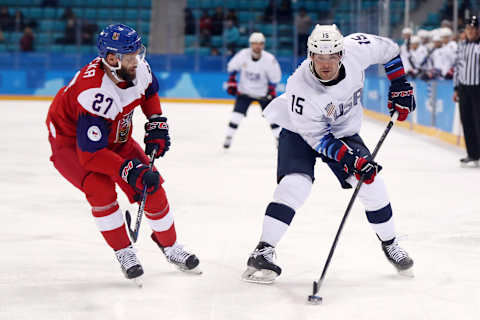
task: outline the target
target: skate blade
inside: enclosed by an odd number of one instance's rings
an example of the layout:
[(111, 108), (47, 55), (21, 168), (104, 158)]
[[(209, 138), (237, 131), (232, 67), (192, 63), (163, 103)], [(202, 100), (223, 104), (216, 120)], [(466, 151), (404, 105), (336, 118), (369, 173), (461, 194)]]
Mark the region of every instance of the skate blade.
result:
[(198, 266), (192, 269), (188, 269), (179, 267), (177, 266), (178, 269), (183, 272), (189, 274), (197, 275), (201, 275), (203, 272)]
[(472, 162), (474, 161), (467, 163), (461, 163), (460, 166), (462, 168), (479, 168), (480, 166), (479, 162)]
[(141, 277), (136, 277), (138, 278), (131, 279), (134, 284), (139, 288), (143, 288), (143, 281)]
[(242, 274), (242, 279), (247, 282), (262, 284), (272, 284), (277, 277), (278, 275), (274, 271), (265, 269), (258, 269), (250, 267), (248, 267), (246, 271)]
[(415, 277), (413, 271), (413, 270), (411, 267), (410, 269), (402, 270), (397, 270), (399, 275), (403, 277), (409, 278), (413, 278)]

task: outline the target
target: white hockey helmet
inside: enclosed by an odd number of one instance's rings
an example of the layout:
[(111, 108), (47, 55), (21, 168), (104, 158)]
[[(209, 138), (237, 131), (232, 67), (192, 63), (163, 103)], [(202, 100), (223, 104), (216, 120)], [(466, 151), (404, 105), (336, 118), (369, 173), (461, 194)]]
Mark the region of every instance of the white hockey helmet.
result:
[(329, 54), (340, 53), (343, 57), (344, 46), (343, 41), (343, 37), (339, 30), (335, 24), (329, 25), (321, 25), (317, 24), (308, 38), (307, 44), (308, 52), (309, 57), (312, 53), (319, 54)]
[(440, 29), (440, 36), (443, 37), (451, 37), (452, 35), (452, 30), (450, 28), (444, 27)]
[(263, 34), (259, 32), (254, 32), (250, 35), (249, 39), (249, 43), (265, 43), (265, 38)]
[(420, 44), (421, 40), (419, 36), (412, 36), (410, 39), (410, 43), (413, 44)]
[(430, 32), (427, 30), (423, 29), (419, 29), (417, 32), (417, 36), (418, 36), (422, 39), (426, 39), (430, 38)]
[(436, 28), (438, 29), (434, 29), (430, 31), (431, 39), (433, 42), (437, 41), (441, 41), (441, 28)]
[(435, 42), (440, 42), (442, 41), (441, 37), (439, 33), (435, 33), (432, 37), (432, 41)]
[(402, 35), (412, 35), (413, 33), (412, 29), (408, 27), (404, 28), (402, 30)]

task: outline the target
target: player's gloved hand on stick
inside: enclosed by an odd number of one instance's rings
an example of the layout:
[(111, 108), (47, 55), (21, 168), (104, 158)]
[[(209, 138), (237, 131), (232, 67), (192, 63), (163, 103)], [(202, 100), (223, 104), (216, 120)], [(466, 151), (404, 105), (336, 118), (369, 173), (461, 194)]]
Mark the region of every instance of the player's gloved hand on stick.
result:
[(227, 93), (234, 96), (237, 95), (237, 85), (236, 76), (236, 72), (231, 72), (227, 84)]
[(364, 177), (364, 183), (369, 184), (371, 184), (374, 180), (377, 173), (381, 171), (382, 167), (374, 161), (370, 161), (362, 157), (360, 157), (356, 160), (355, 165), (355, 176), (357, 180), (360, 180), (363, 175)]
[(268, 91), (266, 97), (267, 100), (271, 100), (275, 98), (276, 96), (276, 88), (275, 84), (269, 83), (268, 87)]
[(155, 148), (156, 150), (155, 158), (161, 157), (169, 150), (170, 144), (169, 127), (167, 123), (167, 118), (163, 117), (156, 117), (150, 119), (145, 125), (145, 135), (144, 139), (145, 147), (145, 153), (150, 156)]
[(143, 192), (144, 186), (147, 186), (147, 193), (151, 194), (158, 190), (159, 187), (160, 177), (159, 173), (151, 169), (150, 169), (148, 165), (144, 164), (138, 159), (134, 158), (135, 159), (127, 159), (122, 165), (120, 171), (120, 175), (122, 179), (134, 188), (137, 192)]
[(388, 101), (388, 106), (391, 117), (396, 110), (399, 114), (398, 121), (404, 121), (407, 117), (409, 113), (415, 110), (416, 106), (413, 90), (413, 88), (410, 84), (404, 77), (393, 81), (390, 86), (389, 90)]
[(364, 183), (371, 184), (374, 180), (377, 173), (381, 171), (382, 167), (375, 162), (362, 157), (356, 154), (352, 150), (348, 150), (344, 145), (340, 151), (340, 158), (339, 162), (343, 165), (344, 169), (347, 173), (353, 173), (358, 181), (364, 175)]

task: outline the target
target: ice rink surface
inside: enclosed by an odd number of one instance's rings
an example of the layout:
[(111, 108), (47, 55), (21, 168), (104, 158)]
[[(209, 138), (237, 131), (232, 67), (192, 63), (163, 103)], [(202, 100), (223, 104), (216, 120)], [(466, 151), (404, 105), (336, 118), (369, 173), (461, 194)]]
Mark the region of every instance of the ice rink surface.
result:
[[(460, 169), (458, 160), (464, 151), (395, 126), (377, 156), (389, 191), (400, 242), (415, 260), (415, 279), (400, 278), (387, 261), (358, 201), (347, 222), (320, 293), (325, 298), (322, 306), (311, 306), (306, 303), (313, 281), (319, 277), (332, 242), (352, 191), (344, 191), (326, 166), (317, 161), (315, 185), (305, 206), (299, 210), (289, 230), (277, 248), (278, 263), (284, 271), (273, 285), (260, 285), (240, 281), (248, 256), (259, 240), (265, 207), (271, 199), (275, 186), (276, 150), (273, 137), (257, 106), (251, 108), (227, 153), (221, 147), (231, 108), (225, 105), (162, 103), (171, 127), (172, 146), (166, 157), (157, 160), (156, 165), (166, 181), (164, 185), (174, 214), (179, 241), (199, 256), (204, 273), (200, 277), (182, 273), (166, 262), (163, 255), (149, 238), (150, 231), (146, 220), (142, 222), (138, 244), (138, 254), (145, 271), (143, 288), (139, 289), (124, 278), (114, 255), (97, 230), (84, 196), (59, 175), (49, 161), (50, 151), (44, 122), (49, 102), (2, 101), (5, 134), (0, 145), (0, 174), (2, 229), (0, 233), (0, 319), (129, 319), (196, 319), (263, 319), (355, 319), (424, 320), (478, 319), (480, 298), (480, 217), (479, 194), (480, 169)], [(361, 134), (372, 151), (386, 124), (365, 118)], [(143, 141), (144, 115), (137, 109), (134, 119), (134, 138)], [(137, 211), (137, 206), (128, 204), (123, 194), (119, 198), (123, 210)]]

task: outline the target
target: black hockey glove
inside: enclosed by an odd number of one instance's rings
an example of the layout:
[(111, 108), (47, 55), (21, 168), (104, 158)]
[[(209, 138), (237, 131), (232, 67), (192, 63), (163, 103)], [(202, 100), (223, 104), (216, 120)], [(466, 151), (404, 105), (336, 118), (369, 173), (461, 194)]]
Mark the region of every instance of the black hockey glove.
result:
[(135, 158), (126, 160), (122, 165), (120, 169), (120, 174), (121, 178), (131, 186), (138, 192), (142, 192), (144, 187), (147, 186), (147, 190), (148, 194), (151, 194), (158, 190), (160, 181), (160, 176), (158, 172), (150, 169), (148, 165), (144, 164), (138, 159)]
[(155, 158), (161, 157), (169, 150), (170, 144), (169, 127), (167, 123), (167, 118), (163, 117), (158, 117), (152, 118), (145, 124), (145, 135), (144, 139), (145, 147), (145, 153), (150, 156), (155, 148), (156, 150)]
[(405, 76), (401, 78), (393, 81), (390, 86), (389, 90), (388, 101), (388, 106), (391, 117), (394, 112), (398, 112), (398, 121), (404, 121), (407, 117), (409, 113), (415, 110), (416, 106), (415, 99), (413, 91), (413, 87), (406, 81)]
[(360, 156), (353, 151), (343, 147), (339, 153), (339, 161), (342, 166), (343, 164), (344, 170), (348, 173), (353, 173), (358, 181), (363, 175), (365, 184), (370, 184), (374, 181), (376, 174), (382, 170), (382, 166), (373, 161), (367, 159)]

